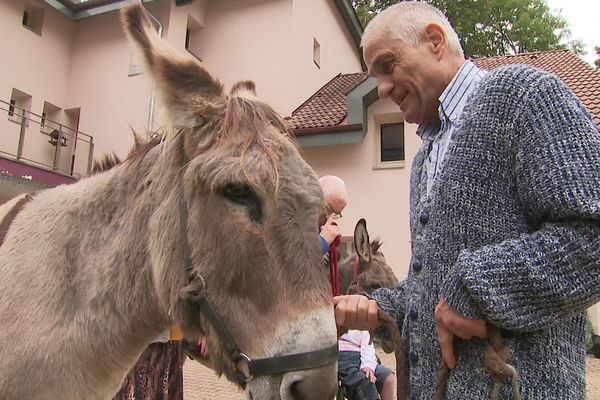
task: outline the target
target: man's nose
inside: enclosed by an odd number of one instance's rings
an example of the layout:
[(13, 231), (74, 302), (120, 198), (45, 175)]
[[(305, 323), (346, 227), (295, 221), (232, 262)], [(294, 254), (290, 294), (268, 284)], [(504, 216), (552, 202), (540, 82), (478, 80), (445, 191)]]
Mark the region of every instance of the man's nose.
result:
[(381, 77), (377, 79), (377, 87), (379, 98), (385, 98), (389, 96), (393, 89), (394, 85), (391, 79), (385, 77)]

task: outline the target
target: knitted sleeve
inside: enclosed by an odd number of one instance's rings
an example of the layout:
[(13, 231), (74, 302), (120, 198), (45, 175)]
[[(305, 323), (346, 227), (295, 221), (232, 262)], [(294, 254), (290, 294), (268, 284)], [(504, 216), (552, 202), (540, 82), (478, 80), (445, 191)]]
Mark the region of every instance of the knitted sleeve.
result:
[[(389, 315), (396, 321), (401, 330), (405, 313), (405, 293), (406, 281), (401, 281), (394, 289), (382, 288), (376, 290), (369, 296), (373, 299), (376, 300), (381, 309)], [(374, 332), (379, 335), (379, 331)]]
[(461, 252), (442, 289), (442, 294), (453, 308), (470, 318), (485, 319), (502, 328), (518, 331), (531, 331), (545, 328), (583, 311), (600, 299), (600, 135), (589, 114), (568, 88), (557, 78), (547, 74), (540, 74), (522, 104), (519, 138), (514, 141), (516, 192), (524, 213), (533, 229), (517, 238), (474, 250)]

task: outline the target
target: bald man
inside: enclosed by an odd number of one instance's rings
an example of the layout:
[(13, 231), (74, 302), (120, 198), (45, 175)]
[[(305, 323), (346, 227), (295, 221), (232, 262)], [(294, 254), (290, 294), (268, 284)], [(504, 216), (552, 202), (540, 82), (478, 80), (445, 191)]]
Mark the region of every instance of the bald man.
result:
[(341, 218), (341, 214), (347, 203), (347, 190), (345, 182), (339, 177), (331, 175), (325, 175), (319, 179), (324, 195), (324, 205), (321, 210), (318, 221), (320, 228), (320, 232), (319, 237), (322, 253), (325, 254), (329, 251), (331, 243), (339, 236), (341, 236), (341, 229), (334, 222), (335, 219)]

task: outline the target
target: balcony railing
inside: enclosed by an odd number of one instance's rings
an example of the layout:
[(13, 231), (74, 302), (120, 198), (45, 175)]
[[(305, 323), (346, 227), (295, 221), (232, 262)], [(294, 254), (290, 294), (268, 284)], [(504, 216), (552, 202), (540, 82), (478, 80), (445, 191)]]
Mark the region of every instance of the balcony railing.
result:
[(89, 175), (92, 169), (94, 146), (93, 137), (89, 135), (60, 123), (29, 111), (16, 105), (0, 100), (0, 155), (53, 172), (67, 176), (78, 178)]

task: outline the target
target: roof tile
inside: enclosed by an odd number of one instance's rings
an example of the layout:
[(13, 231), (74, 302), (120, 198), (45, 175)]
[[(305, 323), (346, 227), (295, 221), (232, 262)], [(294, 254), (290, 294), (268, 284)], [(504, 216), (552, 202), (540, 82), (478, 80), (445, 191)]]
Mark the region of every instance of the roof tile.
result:
[(347, 114), (346, 94), (367, 78), (367, 73), (352, 73), (350, 74), (340, 74), (335, 77), (320, 89), (310, 98), (293, 112), (291, 117), (287, 118), (287, 122), (292, 129), (322, 128), (335, 126), (344, 122)]

